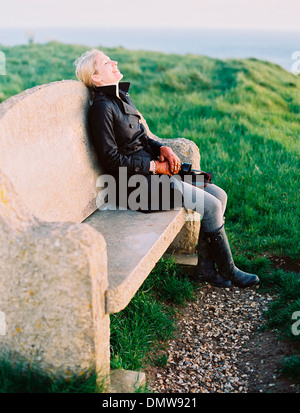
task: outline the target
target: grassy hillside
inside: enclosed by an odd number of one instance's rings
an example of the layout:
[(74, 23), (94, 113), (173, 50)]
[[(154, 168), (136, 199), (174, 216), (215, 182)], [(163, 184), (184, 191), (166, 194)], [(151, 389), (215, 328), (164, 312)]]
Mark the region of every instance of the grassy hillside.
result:
[[(243, 263), (243, 269), (256, 272), (263, 280), (263, 286), (274, 290), (279, 298), (267, 314), (269, 326), (285, 331), (289, 339), (299, 339), (300, 336), (291, 336), (291, 314), (299, 309), (299, 278), (293, 273), (270, 269), (270, 258), (283, 257), (294, 264), (299, 261), (299, 210), (300, 76), (295, 76), (274, 64), (253, 59), (224, 61), (195, 55), (179, 56), (153, 52), (133, 51), (119, 49), (103, 49), (110, 57), (119, 61), (119, 67), (124, 76), (123, 80), (132, 82), (131, 96), (146, 119), (153, 133), (164, 138), (184, 137), (192, 140), (200, 147), (202, 169), (214, 172), (214, 182), (228, 192), (228, 205), (226, 215), (226, 229), (238, 264)], [(34, 45), (0, 48), (6, 55), (6, 76), (0, 76), (0, 101), (33, 86), (63, 79), (75, 79), (73, 61), (86, 50), (86, 46), (66, 45), (53, 42), (44, 45)], [(131, 352), (132, 343), (123, 343), (135, 334), (130, 329), (141, 321), (133, 322), (130, 317), (140, 314), (143, 322), (150, 330), (164, 332), (163, 328), (157, 327), (161, 314), (155, 303), (150, 302), (146, 305), (146, 295), (142, 290), (126, 309), (112, 319), (113, 366), (130, 369), (139, 368), (144, 356), (135, 349), (148, 353), (149, 348), (141, 349), (145, 341), (142, 337)], [(165, 277), (166, 269), (158, 265), (152, 277), (159, 271)], [(175, 283), (172, 275), (166, 291)], [(125, 329), (123, 316), (129, 322)], [(296, 364), (299, 372), (299, 356)]]
[[(299, 256), (299, 176), (299, 163), (300, 79), (276, 65), (254, 59), (223, 61), (201, 56), (179, 56), (152, 52), (130, 51), (120, 49), (104, 49), (112, 58), (117, 59), (125, 81), (132, 82), (131, 95), (154, 133), (165, 138), (184, 137), (192, 140), (199, 146), (201, 155), (201, 168), (214, 172), (214, 182), (225, 189), (229, 196), (226, 221), (234, 247), (248, 254), (264, 253), (288, 256), (292, 258)], [(66, 45), (52, 42), (45, 45), (32, 45), (7, 48), (1, 47), (6, 56), (6, 76), (0, 76), (0, 101), (36, 85), (64, 79), (75, 79), (73, 61), (86, 50), (86, 46)]]

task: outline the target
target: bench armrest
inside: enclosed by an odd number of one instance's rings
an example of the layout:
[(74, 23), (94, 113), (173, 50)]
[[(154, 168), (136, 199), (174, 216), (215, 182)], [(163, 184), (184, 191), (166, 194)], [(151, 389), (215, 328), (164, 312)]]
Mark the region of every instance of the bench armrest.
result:
[(109, 368), (109, 317), (105, 312), (105, 292), (108, 288), (106, 243), (102, 235), (86, 224), (78, 223), (42, 222), (36, 219), (22, 204), (5, 176), (0, 174), (0, 188), (1, 193), (0, 206), (0, 309), (5, 316), (6, 332), (1, 337), (0, 358), (18, 361), (25, 360), (43, 372), (65, 377), (71, 374), (79, 375), (88, 370), (92, 364), (105, 376)]

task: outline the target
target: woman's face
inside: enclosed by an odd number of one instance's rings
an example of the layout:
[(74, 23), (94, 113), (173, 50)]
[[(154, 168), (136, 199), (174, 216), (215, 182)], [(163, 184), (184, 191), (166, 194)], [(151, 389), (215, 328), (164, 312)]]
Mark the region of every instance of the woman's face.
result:
[(93, 82), (97, 86), (104, 86), (108, 85), (117, 84), (123, 77), (119, 70), (117, 66), (118, 62), (112, 60), (102, 52), (97, 53), (95, 60), (96, 62), (96, 73), (92, 77)]

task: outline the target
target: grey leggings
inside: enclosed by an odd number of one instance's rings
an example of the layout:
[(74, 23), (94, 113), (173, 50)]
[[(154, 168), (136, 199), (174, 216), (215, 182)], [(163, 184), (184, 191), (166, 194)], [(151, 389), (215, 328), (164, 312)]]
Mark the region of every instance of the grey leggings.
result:
[(213, 184), (208, 184), (204, 189), (204, 213), (202, 221), (202, 225), (205, 232), (214, 232), (222, 227), (224, 223), (224, 215), (226, 207), (227, 201), (227, 195), (225, 191), (221, 188)]
[(198, 188), (188, 183), (181, 182), (183, 191), (184, 207), (188, 209), (193, 209), (200, 213), (202, 217), (201, 225), (205, 232), (214, 232), (221, 228), (224, 223), (224, 217), (227, 201), (227, 195), (225, 191), (219, 187), (213, 184), (209, 184), (203, 189)]

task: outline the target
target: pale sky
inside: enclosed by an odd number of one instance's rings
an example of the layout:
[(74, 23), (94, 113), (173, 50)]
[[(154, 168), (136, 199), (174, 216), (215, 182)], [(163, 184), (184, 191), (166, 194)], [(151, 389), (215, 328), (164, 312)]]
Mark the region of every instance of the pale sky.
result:
[(300, 31), (300, 0), (294, 0), (2, 0), (0, 11), (0, 28), (9, 27), (26, 27), (30, 28), (47, 27), (129, 27), (145, 27), (220, 28), (293, 30)]

